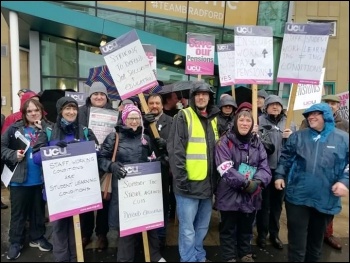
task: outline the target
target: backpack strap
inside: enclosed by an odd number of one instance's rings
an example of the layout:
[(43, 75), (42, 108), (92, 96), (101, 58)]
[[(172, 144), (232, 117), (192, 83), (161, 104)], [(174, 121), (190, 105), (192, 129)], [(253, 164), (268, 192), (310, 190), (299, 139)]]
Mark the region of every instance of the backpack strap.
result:
[(85, 127), (84, 126), (83, 131), (86, 141), (90, 140), (88, 138), (88, 132), (89, 132), (87, 127)]
[(50, 127), (46, 127), (46, 132), (48, 140), (49, 141), (50, 141), (52, 132), (52, 129)]

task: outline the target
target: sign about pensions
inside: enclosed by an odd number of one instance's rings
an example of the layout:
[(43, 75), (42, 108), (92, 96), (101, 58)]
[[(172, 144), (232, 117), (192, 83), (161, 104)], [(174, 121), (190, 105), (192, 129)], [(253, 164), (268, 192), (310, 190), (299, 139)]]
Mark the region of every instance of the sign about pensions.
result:
[(120, 233), (121, 237), (129, 235), (162, 227), (164, 226), (163, 204), (162, 193), (162, 186), (161, 177), (160, 162), (149, 162), (145, 163), (138, 163), (124, 166), (128, 173), (124, 179), (118, 181), (119, 211)]
[(214, 75), (214, 64), (215, 42), (215, 35), (208, 35), (192, 33), (187, 33), (186, 61), (185, 74), (204, 75)]
[(113, 80), (116, 85), (117, 89), (122, 100), (123, 100), (140, 93), (158, 85), (156, 78), (142, 45), (135, 30), (129, 32), (99, 48), (105, 60)]
[(245, 84), (271, 84), (273, 80), (273, 32), (271, 27), (265, 26), (234, 26), (235, 35), (235, 39), (234, 43), (235, 47), (235, 82)]
[(309, 84), (318, 85), (321, 77), (325, 54), (329, 37), (330, 23), (300, 24), (286, 23), (283, 41), (277, 78), (277, 82)]
[(41, 153), (43, 170), (44, 174), (45, 188), (47, 198), (49, 215), (50, 221), (54, 221), (63, 218), (91, 211), (97, 210), (102, 208), (101, 190), (100, 185), (95, 144), (93, 141), (89, 141), (70, 144), (65, 148), (61, 148), (57, 146), (53, 146), (45, 147), (40, 149)]
[(218, 64), (219, 68), (219, 72), (220, 82), (221, 86), (225, 86), (232, 85), (235, 83), (234, 78), (235, 54), (234, 50), (234, 46), (233, 42), (228, 44), (217, 44)]
[(340, 106), (339, 113), (342, 118), (348, 121), (349, 121), (349, 91), (348, 91), (341, 93), (337, 94), (340, 100)]

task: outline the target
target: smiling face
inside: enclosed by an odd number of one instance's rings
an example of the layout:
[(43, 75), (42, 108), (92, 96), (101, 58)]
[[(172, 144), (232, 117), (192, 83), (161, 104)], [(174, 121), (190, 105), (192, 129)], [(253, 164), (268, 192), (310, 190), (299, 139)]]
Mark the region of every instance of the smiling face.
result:
[(156, 115), (156, 116), (160, 115), (163, 111), (163, 106), (161, 98), (158, 96), (150, 96), (148, 99), (147, 103), (149, 108), (150, 113), (152, 113)]
[(307, 117), (308, 122), (310, 127), (311, 128), (317, 131), (321, 132), (323, 129), (325, 124), (322, 112), (316, 111), (314, 112), (310, 112), (308, 116)]
[(74, 103), (70, 103), (66, 105), (65, 105), (62, 110), (62, 116), (66, 121), (70, 122), (74, 122), (76, 120), (78, 112), (78, 108), (77, 107)]
[(125, 126), (126, 126), (133, 129), (135, 132), (137, 129), (141, 124), (141, 117), (138, 112), (134, 111), (133, 111), (131, 112), (130, 112), (125, 120)]
[(195, 105), (200, 111), (206, 110), (206, 108), (209, 102), (210, 97), (208, 92), (205, 92), (200, 91), (196, 92), (194, 97), (195, 99)]
[(252, 120), (250, 113), (249, 115), (248, 111), (246, 115), (243, 111), (238, 118), (237, 121), (237, 128), (239, 133), (244, 136), (245, 135), (247, 135), (250, 131), (253, 124), (253, 118)]
[(41, 109), (37, 107), (34, 103), (35, 102), (30, 101), (28, 104), (28, 106), (25, 111), (26, 111), (26, 119), (29, 125), (34, 125), (34, 122), (42, 119), (42, 113)]
[(92, 106), (96, 107), (100, 107), (101, 108), (105, 106), (107, 102), (107, 97), (105, 93), (101, 92), (96, 92), (92, 94), (91, 95), (90, 99)]

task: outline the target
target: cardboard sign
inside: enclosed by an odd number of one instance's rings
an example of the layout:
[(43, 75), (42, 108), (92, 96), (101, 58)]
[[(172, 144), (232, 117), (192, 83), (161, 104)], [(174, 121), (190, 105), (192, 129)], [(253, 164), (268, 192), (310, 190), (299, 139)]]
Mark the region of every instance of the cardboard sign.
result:
[(233, 42), (228, 44), (217, 44), (218, 63), (219, 69), (219, 74), (221, 86), (225, 86), (232, 85), (235, 83), (234, 79), (235, 57), (234, 46)]

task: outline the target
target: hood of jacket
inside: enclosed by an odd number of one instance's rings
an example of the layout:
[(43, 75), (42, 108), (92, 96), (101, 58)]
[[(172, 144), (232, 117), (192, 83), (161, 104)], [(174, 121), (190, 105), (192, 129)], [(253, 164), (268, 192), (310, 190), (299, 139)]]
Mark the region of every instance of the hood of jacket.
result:
[(27, 92), (23, 94), (20, 100), (20, 111), (21, 111), (23, 106), (26, 101), (34, 97), (38, 97), (39, 99), (39, 97), (36, 93), (31, 91), (27, 91)]

